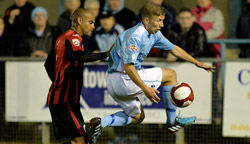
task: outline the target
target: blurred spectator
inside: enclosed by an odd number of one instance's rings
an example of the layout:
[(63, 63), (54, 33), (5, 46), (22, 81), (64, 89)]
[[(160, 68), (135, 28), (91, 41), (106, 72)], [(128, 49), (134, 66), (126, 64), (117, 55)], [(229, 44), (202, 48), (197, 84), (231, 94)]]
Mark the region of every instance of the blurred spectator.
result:
[(19, 49), (23, 51), (26, 50), (24, 54), (22, 55), (28, 55), (36, 57), (47, 57), (48, 54), (54, 45), (54, 38), (55, 28), (49, 25), (47, 21), (48, 19), (48, 15), (46, 9), (45, 9), (42, 7), (36, 7), (32, 12), (31, 17), (34, 25), (29, 28), (24, 38), (24, 39), (21, 40)]
[[(224, 37), (224, 18), (222, 12), (218, 9), (214, 7), (211, 0), (198, 0), (198, 6), (193, 9), (193, 13), (196, 18), (196, 22), (202, 26), (205, 31), (208, 40), (215, 39), (220, 39)], [(219, 58), (220, 56), (221, 49), (219, 44), (213, 44), (209, 46), (210, 51), (213, 53), (213, 57)]]
[[(166, 10), (166, 13), (165, 18), (163, 24), (164, 22), (164, 26), (161, 30), (162, 34), (167, 37), (167, 33), (168, 29), (170, 29), (172, 25), (176, 24), (177, 22), (177, 18), (176, 11), (170, 6), (164, 3), (163, 0), (148, 0), (148, 2), (159, 4), (163, 6)], [(136, 24), (141, 21), (141, 9), (140, 11), (137, 15), (135, 21), (132, 23)]]
[[(100, 4), (99, 0), (85, 0), (84, 4), (84, 8), (89, 10), (94, 14), (95, 18), (95, 27), (96, 27), (100, 26), (99, 17), (100, 8)], [(93, 52), (98, 50), (97, 47), (97, 45), (95, 39), (94, 32), (95, 34), (95, 29), (94, 29), (89, 37), (83, 37), (84, 41), (83, 39), (84, 43), (83, 42), (84, 46), (84, 51), (89, 52)]]
[[(239, 18), (237, 26), (237, 38), (250, 38), (250, 0), (246, 0), (246, 4), (240, 17)], [(239, 56), (241, 58), (250, 58), (250, 44), (246, 44), (242, 45), (239, 45), (239, 46), (241, 50)]]
[(100, 8), (100, 4), (99, 0), (86, 0), (84, 3), (84, 8), (89, 10), (94, 14), (95, 18), (95, 27), (96, 27), (100, 26), (99, 17)]
[(71, 22), (70, 17), (73, 12), (78, 8), (79, 8), (81, 3), (80, 0), (65, 0), (64, 3), (64, 4), (66, 8), (66, 9), (60, 16), (58, 20), (58, 25), (57, 23), (58, 31), (59, 31), (58, 35), (60, 35), (68, 30), (71, 26)]
[(4, 20), (6, 25), (6, 29), (9, 31), (17, 33), (17, 32), (21, 32), (25, 31), (29, 27), (31, 23), (31, 19), (30, 16), (31, 12), (35, 6), (26, 0), (14, 0), (15, 4), (14, 4), (7, 9), (5, 13)]
[[(175, 44), (182, 48), (193, 57), (201, 57), (205, 56), (205, 51), (207, 48), (207, 41), (205, 32), (201, 26), (194, 21), (194, 17), (191, 10), (187, 8), (184, 8), (179, 11), (178, 16), (178, 24), (173, 25), (171, 29), (168, 33), (170, 41)], [(167, 59), (167, 61), (176, 61), (177, 59), (178, 58), (169, 53)]]
[(110, 48), (115, 41), (119, 34), (124, 31), (124, 29), (120, 24), (116, 23), (115, 17), (113, 16), (111, 12), (107, 11), (103, 11), (100, 16), (100, 24), (101, 26), (96, 29), (95, 35), (95, 39), (97, 43), (97, 49), (102, 52), (104, 52), (110, 49)]
[(116, 18), (116, 22), (120, 24), (126, 29), (127, 29), (131, 27), (132, 27), (132, 23), (135, 18), (135, 14), (130, 10), (124, 7), (124, 0), (108, 0), (108, 4), (107, 2), (104, 6), (104, 10), (107, 11), (112, 11), (112, 13), (115, 17)]
[(7, 31), (5, 28), (5, 24), (2, 16), (0, 16), (0, 56), (13, 56), (14, 50), (14, 45), (13, 40), (14, 42), (13, 38), (12, 34), (11, 34), (8, 32)]

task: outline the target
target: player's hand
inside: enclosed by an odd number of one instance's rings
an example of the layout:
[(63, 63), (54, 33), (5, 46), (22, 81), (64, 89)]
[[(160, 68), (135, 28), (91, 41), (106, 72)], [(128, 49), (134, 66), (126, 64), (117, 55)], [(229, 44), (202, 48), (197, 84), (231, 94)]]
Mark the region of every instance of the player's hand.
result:
[(215, 72), (216, 67), (207, 65), (201, 62), (198, 62), (196, 65), (197, 67), (202, 68), (209, 72)]
[(160, 98), (156, 95), (160, 93), (159, 91), (151, 87), (148, 87), (144, 90), (143, 90), (148, 99), (155, 103), (158, 103), (160, 100)]
[(107, 56), (109, 56), (111, 52), (112, 48), (113, 50), (114, 45), (115, 44), (113, 44), (107, 53)]

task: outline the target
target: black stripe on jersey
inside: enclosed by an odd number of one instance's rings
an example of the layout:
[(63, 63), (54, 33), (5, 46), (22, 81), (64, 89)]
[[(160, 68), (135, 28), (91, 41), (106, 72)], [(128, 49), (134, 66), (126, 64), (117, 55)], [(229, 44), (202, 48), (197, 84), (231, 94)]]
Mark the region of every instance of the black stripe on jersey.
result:
[(71, 68), (70, 71), (71, 71), (70, 74), (70, 84), (68, 96), (68, 101), (72, 101), (70, 102), (74, 101), (75, 96), (76, 92), (76, 76), (73, 74), (76, 74), (72, 71), (75, 71), (75, 68)]
[(70, 85), (68, 97), (68, 101), (74, 101), (75, 96), (76, 92), (76, 76), (73, 74), (76, 74), (75, 61), (76, 58), (75, 57), (72, 46), (69, 40), (67, 39), (66, 38), (65, 44), (67, 51), (68, 56), (70, 61)]
[[(83, 77), (82, 80), (79, 80), (78, 81), (78, 93), (79, 97), (78, 98), (78, 102), (80, 99), (81, 91), (82, 87), (81, 87), (83, 84), (82, 85), (83, 81)], [(82, 71), (81, 70), (80, 71), (81, 67), (79, 62), (77, 68), (79, 71), (78, 76), (78, 80), (79, 78), (79, 76), (80, 78), (82, 74), (83, 75)]]
[(57, 88), (60, 81), (60, 72), (58, 72), (58, 75), (57, 79), (56, 84), (51, 93), (50, 102), (50, 104), (53, 104), (54, 102), (55, 92)]
[(65, 92), (68, 86), (69, 72), (69, 67), (67, 67), (64, 71), (64, 77), (62, 90), (60, 94), (59, 101), (59, 103), (63, 103), (64, 101), (65, 96)]

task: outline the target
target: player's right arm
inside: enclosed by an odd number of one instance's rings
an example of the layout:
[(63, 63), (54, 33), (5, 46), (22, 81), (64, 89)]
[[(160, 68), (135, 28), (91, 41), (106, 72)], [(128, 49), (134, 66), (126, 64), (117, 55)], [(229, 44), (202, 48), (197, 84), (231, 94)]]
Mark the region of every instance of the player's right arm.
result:
[(156, 93), (160, 93), (156, 89), (149, 87), (143, 82), (138, 73), (134, 65), (136, 63), (138, 55), (139, 55), (140, 51), (140, 43), (141, 41), (139, 36), (132, 36), (127, 40), (126, 44), (123, 48), (123, 60), (124, 64), (123, 68), (133, 82), (139, 87), (140, 87), (147, 97), (149, 99), (153, 102), (158, 103), (160, 100)]
[(152, 102), (157, 103), (161, 100), (160, 99), (157, 95), (156, 93), (160, 94), (159, 93), (159, 91), (153, 88), (147, 86), (142, 80), (136, 70), (133, 64), (124, 64), (124, 69), (125, 71), (133, 82), (139, 87), (141, 88), (147, 97), (147, 98), (151, 100)]

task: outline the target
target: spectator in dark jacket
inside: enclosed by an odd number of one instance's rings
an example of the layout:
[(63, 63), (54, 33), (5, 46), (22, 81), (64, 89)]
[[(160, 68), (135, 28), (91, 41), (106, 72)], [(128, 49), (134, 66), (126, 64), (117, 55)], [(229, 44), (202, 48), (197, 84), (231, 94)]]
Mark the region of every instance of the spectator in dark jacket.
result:
[(49, 25), (47, 21), (48, 19), (48, 15), (46, 10), (42, 7), (36, 7), (32, 12), (31, 16), (34, 24), (34, 26), (30, 27), (27, 32), (24, 38), (25, 39), (20, 42), (20, 47), (19, 49), (23, 51), (26, 50), (26, 53), (23, 55), (28, 55), (36, 57), (47, 57), (48, 54), (51, 50), (54, 45), (53, 42), (54, 42), (54, 38), (55, 28)]
[(23, 35), (28, 28), (31, 24), (31, 19), (30, 17), (31, 13), (35, 6), (26, 0), (14, 0), (15, 3), (6, 10), (5, 12), (4, 19), (6, 32), (7, 30), (11, 35), (12, 36), (14, 41), (15, 41), (14, 45), (15, 49), (13, 55), (16, 56), (25, 56), (26, 54), (22, 53), (24, 52), (19, 50), (21, 49), (16, 49), (19, 47), (17, 41), (18, 41), (23, 38)]
[(134, 18), (135, 20), (135, 13), (130, 10), (124, 7), (124, 0), (108, 0), (108, 4), (107, 2), (104, 6), (104, 10), (107, 11), (112, 11), (112, 13), (115, 17), (116, 18), (116, 22), (120, 24), (126, 29), (131, 28), (133, 24), (132, 25)]
[(4, 20), (6, 25), (6, 29), (9, 31), (14, 32), (16, 33), (21, 31), (21, 32), (25, 31), (29, 27), (31, 23), (31, 20), (30, 16), (31, 12), (35, 6), (26, 0), (15, 0), (15, 4), (14, 4), (7, 9), (5, 13)]
[(0, 56), (13, 56), (14, 52), (14, 47), (15, 49), (14, 44), (13, 35), (6, 30), (4, 21), (2, 16), (0, 16)]
[[(239, 18), (237, 26), (237, 38), (243, 38), (247, 39), (248, 38), (249, 40), (250, 36), (250, 0), (246, 0), (246, 4), (240, 17)], [(242, 45), (239, 45), (239, 46), (241, 50), (239, 56), (241, 58), (250, 58), (250, 44), (246, 44)]]
[(81, 3), (81, 1), (79, 0), (65, 0), (64, 3), (64, 4), (66, 8), (66, 9), (60, 16), (58, 20), (58, 25), (57, 23), (58, 31), (58, 36), (67, 31), (71, 26), (71, 22), (70, 17), (73, 12), (78, 8), (80, 7)]
[[(184, 8), (179, 11), (178, 16), (178, 24), (173, 25), (169, 31), (168, 36), (170, 41), (182, 48), (193, 57), (204, 57), (207, 52), (205, 52), (207, 49), (207, 41), (205, 32), (202, 27), (198, 24), (194, 22), (194, 17), (191, 10), (186, 8)], [(169, 53), (167, 59), (167, 61), (174, 61), (178, 59)]]

